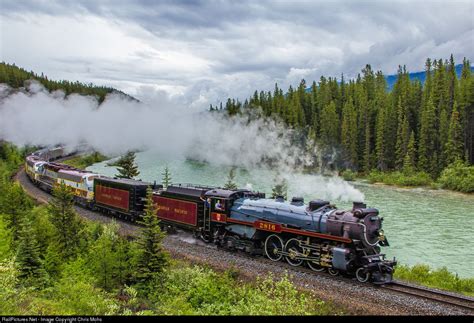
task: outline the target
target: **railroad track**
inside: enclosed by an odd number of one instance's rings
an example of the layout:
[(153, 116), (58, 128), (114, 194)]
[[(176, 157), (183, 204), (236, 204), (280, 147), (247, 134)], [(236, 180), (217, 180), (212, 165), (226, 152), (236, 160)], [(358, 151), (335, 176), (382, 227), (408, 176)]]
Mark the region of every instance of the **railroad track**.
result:
[(470, 310), (474, 315), (474, 298), (470, 297), (438, 290), (427, 288), (422, 286), (414, 285), (399, 281), (394, 281), (388, 285), (383, 285), (380, 287), (390, 290), (408, 295), (410, 295), (450, 305), (461, 308)]

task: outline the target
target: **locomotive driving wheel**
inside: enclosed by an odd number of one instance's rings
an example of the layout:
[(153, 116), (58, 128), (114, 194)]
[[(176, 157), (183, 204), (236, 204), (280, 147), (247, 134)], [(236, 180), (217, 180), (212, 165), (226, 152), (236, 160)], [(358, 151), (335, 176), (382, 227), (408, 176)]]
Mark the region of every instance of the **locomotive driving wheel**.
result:
[(358, 281), (364, 283), (368, 281), (370, 277), (370, 272), (368, 272), (365, 268), (361, 267), (356, 270), (356, 277)]
[(337, 276), (339, 274), (339, 270), (331, 268), (328, 268), (328, 273), (332, 276)]
[(208, 232), (202, 231), (200, 234), (200, 239), (207, 243), (210, 243), (213, 239), (212, 235)]
[(286, 256), (285, 257), (286, 261), (292, 266), (296, 267), (302, 265), (302, 264), (304, 260), (302, 259), (298, 259), (298, 257), (300, 257), (304, 256), (304, 251), (300, 244), (300, 241), (294, 238), (287, 240), (285, 247), (285, 251), (290, 255)]
[(312, 270), (316, 272), (321, 272), (325, 270), (325, 267), (321, 266), (318, 262), (312, 261), (307, 261), (308, 267)]
[(265, 253), (268, 258), (273, 261), (277, 261), (281, 260), (283, 256), (282, 253), (284, 245), (282, 239), (278, 236), (274, 234), (271, 235), (266, 238), (264, 248), (265, 249)]

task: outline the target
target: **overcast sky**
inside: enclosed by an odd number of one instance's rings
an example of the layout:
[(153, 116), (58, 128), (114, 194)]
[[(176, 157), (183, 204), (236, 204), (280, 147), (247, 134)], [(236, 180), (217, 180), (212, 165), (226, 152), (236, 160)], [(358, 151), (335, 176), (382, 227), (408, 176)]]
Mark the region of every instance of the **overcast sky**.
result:
[(323, 75), (340, 77), (341, 73), (353, 78), (368, 63), (387, 74), (396, 73), (397, 66), (405, 64), (410, 71), (422, 70), (426, 58), (448, 58), (452, 52), (458, 64), (464, 56), (474, 61), (474, 1), (234, 1), (155, 1), (147, 0), (117, 1), (50, 1), (0, 0), (1, 37), (0, 42), (0, 59), (39, 73), (43, 72), (52, 79), (76, 80), (115, 87), (145, 101), (168, 98), (195, 107), (206, 107), (230, 96), (244, 98), (252, 94), (255, 89), (270, 90), (276, 81), (286, 88), (289, 84), (297, 85), (303, 77), (309, 83)]

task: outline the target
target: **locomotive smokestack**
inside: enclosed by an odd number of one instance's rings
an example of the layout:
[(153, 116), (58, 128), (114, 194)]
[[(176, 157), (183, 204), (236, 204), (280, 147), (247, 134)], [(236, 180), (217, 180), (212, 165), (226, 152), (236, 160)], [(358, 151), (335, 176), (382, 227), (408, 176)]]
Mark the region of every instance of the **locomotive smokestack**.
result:
[(366, 204), (362, 202), (358, 202), (354, 201), (353, 204), (353, 209), (352, 209), (353, 211), (357, 209), (362, 209), (367, 207), (367, 205)]

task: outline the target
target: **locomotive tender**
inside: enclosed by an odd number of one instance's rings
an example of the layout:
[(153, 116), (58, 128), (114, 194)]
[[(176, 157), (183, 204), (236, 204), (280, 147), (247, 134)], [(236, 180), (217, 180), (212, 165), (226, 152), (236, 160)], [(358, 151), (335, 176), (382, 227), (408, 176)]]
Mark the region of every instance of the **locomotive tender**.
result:
[(196, 236), (209, 243), (213, 242), (219, 247), (232, 250), (241, 250), (256, 255), (263, 255), (274, 261), (284, 260), (293, 267), (305, 265), (315, 271), (328, 271), (330, 275), (346, 274), (354, 276), (361, 282), (371, 281), (377, 284), (391, 283), (396, 260), (385, 260), (385, 255), (380, 253), (380, 247), (389, 246), (382, 229), (382, 220), (377, 209), (367, 208), (365, 204), (354, 202), (352, 210), (340, 210), (327, 201), (313, 200), (305, 204), (303, 198), (295, 197), (289, 202), (280, 197), (273, 199), (266, 199), (265, 194), (242, 189), (232, 190), (187, 184), (170, 185), (165, 189), (161, 186), (137, 180), (110, 178), (57, 163), (49, 162), (50, 153), (47, 148), (26, 157), (25, 168), (27, 174), (33, 182), (49, 190), (54, 186), (62, 182), (73, 189), (76, 201), (85, 206), (113, 216), (131, 221), (137, 221), (143, 212), (148, 186), (153, 188), (153, 200), (157, 209), (157, 215), (163, 228), (179, 228), (193, 232)]

